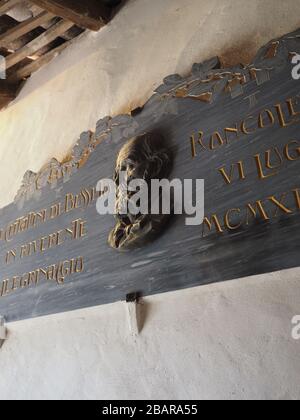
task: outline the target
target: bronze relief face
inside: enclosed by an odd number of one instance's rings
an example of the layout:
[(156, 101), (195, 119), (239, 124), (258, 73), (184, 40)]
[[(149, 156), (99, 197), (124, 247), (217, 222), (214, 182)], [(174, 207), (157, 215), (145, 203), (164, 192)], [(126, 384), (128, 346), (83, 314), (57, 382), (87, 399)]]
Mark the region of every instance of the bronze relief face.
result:
[[(170, 215), (157, 214), (153, 215), (150, 211), (151, 205), (151, 180), (155, 179), (159, 180), (167, 178), (171, 172), (173, 158), (172, 153), (163, 136), (157, 133), (149, 133), (133, 138), (126, 143), (120, 151), (116, 162), (116, 166), (114, 176), (114, 181), (116, 185), (116, 205), (115, 212), (116, 224), (114, 229), (110, 233), (108, 241), (111, 247), (119, 250), (131, 248), (139, 246), (155, 237), (163, 228), (170, 217)], [(129, 208), (128, 203), (133, 194), (126, 188), (129, 182), (138, 180), (142, 180), (146, 182), (148, 187), (148, 214), (132, 214), (129, 209), (126, 214), (122, 209)], [(159, 200), (160, 196), (155, 198)]]

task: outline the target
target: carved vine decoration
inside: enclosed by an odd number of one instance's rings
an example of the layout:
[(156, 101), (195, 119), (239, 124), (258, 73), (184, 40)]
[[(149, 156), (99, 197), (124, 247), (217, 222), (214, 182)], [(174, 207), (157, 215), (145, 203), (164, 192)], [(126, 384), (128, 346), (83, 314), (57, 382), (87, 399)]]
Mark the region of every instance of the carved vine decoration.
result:
[[(177, 74), (166, 77), (161, 85), (156, 89), (154, 94), (145, 105), (143, 111), (147, 117), (147, 107), (155, 105), (159, 108), (163, 100), (165, 103), (165, 112), (171, 112), (174, 105), (170, 99), (191, 100), (199, 100), (199, 106), (212, 104), (219, 95), (224, 93), (230, 95), (233, 99), (243, 94), (243, 86), (246, 82), (255, 81), (259, 86), (269, 81), (273, 74), (281, 72), (286, 64), (286, 60), (298, 52), (299, 46), (300, 30), (277, 40), (272, 41), (260, 49), (252, 64), (245, 66), (241, 65), (230, 69), (221, 69), (220, 60), (216, 57), (202, 63), (193, 65), (191, 75), (184, 77)], [(67, 182), (73, 174), (85, 164), (89, 157), (101, 142), (111, 140), (116, 134), (126, 140), (138, 135), (138, 124), (135, 118), (135, 110), (129, 115), (122, 115), (112, 118), (108, 116), (98, 121), (95, 132), (86, 132), (81, 135), (79, 140), (75, 145), (68, 160), (62, 163), (54, 159), (37, 173), (28, 170), (24, 176), (22, 184), (15, 198), (15, 202), (20, 205), (31, 198), (36, 192), (48, 184), (54, 187), (61, 181)]]

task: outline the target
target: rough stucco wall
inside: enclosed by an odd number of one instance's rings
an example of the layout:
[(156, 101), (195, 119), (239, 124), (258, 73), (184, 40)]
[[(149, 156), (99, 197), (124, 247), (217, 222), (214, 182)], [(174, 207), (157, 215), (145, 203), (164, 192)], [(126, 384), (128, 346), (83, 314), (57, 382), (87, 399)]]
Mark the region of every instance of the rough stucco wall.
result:
[(291, 320), (298, 308), (300, 313), (299, 269), (263, 276), (152, 297), (145, 300), (146, 323), (140, 336), (136, 339), (130, 335), (127, 322), (125, 304), (116, 304), (10, 325), (10, 337), (0, 352), (0, 398), (107, 399), (216, 399), (267, 399), (300, 399), (299, 377), (300, 371), (300, 343), (291, 338)]
[[(148, 298), (146, 324), (141, 336), (135, 340), (129, 336), (123, 303), (10, 325), (10, 338), (0, 351), (0, 398), (254, 398), (300, 398), (299, 376), (300, 372), (299, 343), (291, 339), (291, 318), (300, 312), (299, 269), (284, 272)], [(249, 60), (262, 44), (300, 26), (300, 1), (256, 0), (131, 0), (110, 25), (97, 34), (85, 35), (53, 62), (32, 77), (15, 103), (0, 115), (0, 152), (2, 157), (0, 169), (1, 207), (12, 200), (27, 169), (38, 171), (51, 157), (63, 158), (82, 131), (92, 128), (101, 116), (123, 112), (142, 104), (164, 77), (174, 72), (187, 73), (194, 64), (219, 53), (228, 64)]]

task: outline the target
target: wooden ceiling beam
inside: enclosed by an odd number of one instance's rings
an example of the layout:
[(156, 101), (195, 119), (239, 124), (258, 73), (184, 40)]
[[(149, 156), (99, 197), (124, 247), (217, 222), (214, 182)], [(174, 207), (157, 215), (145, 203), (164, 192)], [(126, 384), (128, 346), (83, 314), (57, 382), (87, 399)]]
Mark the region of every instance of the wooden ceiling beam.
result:
[(32, 55), (40, 49), (47, 45), (68, 30), (74, 25), (73, 22), (67, 21), (60, 21), (54, 25), (44, 33), (27, 44), (22, 48), (6, 57), (6, 69), (10, 68), (24, 59)]
[(6, 13), (17, 5), (22, 0), (0, 0), (0, 15), (2, 15)]
[(55, 48), (46, 53), (36, 60), (32, 62), (21, 67), (12, 73), (8, 78), (8, 82), (13, 83), (17, 83), (24, 79), (28, 77), (33, 73), (37, 71), (42, 67), (50, 62), (71, 44), (73, 40), (70, 40)]
[(0, 36), (0, 47), (6, 47), (12, 42), (26, 34), (36, 28), (42, 25), (46, 22), (52, 19), (54, 16), (48, 12), (44, 11), (35, 17), (33, 17), (21, 23), (10, 29)]
[(110, 9), (98, 0), (31, 0), (31, 2), (53, 14), (71, 21), (75, 24), (83, 28), (95, 31), (100, 30), (109, 20), (111, 13)]

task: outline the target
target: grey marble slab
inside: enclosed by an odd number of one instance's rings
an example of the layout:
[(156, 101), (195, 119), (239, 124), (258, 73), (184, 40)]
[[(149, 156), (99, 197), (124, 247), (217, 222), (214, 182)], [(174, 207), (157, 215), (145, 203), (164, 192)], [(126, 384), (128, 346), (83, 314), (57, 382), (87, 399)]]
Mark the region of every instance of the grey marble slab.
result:
[[(261, 49), (250, 66), (221, 69), (217, 57), (202, 64), (195, 64), (189, 76), (172, 75), (166, 78), (143, 108), (136, 110), (130, 115), (122, 115), (115, 118), (108, 117), (99, 121), (94, 133), (83, 133), (74, 148), (71, 160), (62, 164), (54, 160), (38, 174), (27, 172), (14, 203), (0, 211), (0, 294), (0, 314), (10, 321), (14, 321), (125, 300), (127, 293), (139, 292), (143, 295), (150, 295), (300, 266), (300, 201), (298, 201), (300, 148), (300, 106), (299, 102), (300, 81), (292, 78), (292, 57), (300, 51), (300, 30), (268, 44)], [(133, 250), (120, 252), (108, 247), (107, 238), (114, 225), (114, 216), (100, 216), (96, 210), (96, 201), (88, 202), (88, 193), (100, 179), (112, 177), (117, 154), (128, 138), (157, 129), (169, 140), (175, 156), (171, 178), (205, 179), (205, 214), (207, 218), (217, 215), (222, 233), (213, 226), (210, 231), (206, 224), (199, 226), (185, 226), (185, 215), (174, 216), (166, 230), (153, 242)], [(20, 258), (22, 246), (71, 227), (75, 219), (84, 221), (85, 236), (71, 240), (71, 233), (62, 244), (31, 255)], [(47, 279), (41, 271), (39, 282), (34, 284), (36, 277), (32, 273), (28, 284), (28, 273), (41, 269), (47, 272), (50, 266), (80, 258), (84, 261), (84, 267), (77, 266), (78, 272), (59, 279)], [(25, 215), (47, 209), (46, 221), (20, 232), (9, 226)], [(245, 179), (238, 179), (238, 172), (234, 170), (232, 183), (227, 185), (219, 170), (222, 166), (229, 175), (231, 165), (242, 160)], [(68, 194), (80, 194), (81, 208), (65, 212), (65, 201)], [(199, 131), (203, 131), (203, 148), (198, 142), (195, 146), (196, 156), (192, 156), (191, 135), (197, 140)], [(60, 217), (49, 219), (49, 210), (55, 203), (61, 203)], [(257, 208), (257, 217), (250, 217), (249, 203), (255, 209), (260, 199), (266, 216)], [(228, 132), (228, 142), (225, 141), (224, 129), (238, 127), (239, 135)], [(262, 162), (265, 179), (260, 179), (258, 169), (258, 154)], [(265, 167), (269, 152), (273, 170)], [(226, 228), (226, 212), (233, 229)], [(213, 150), (208, 150), (213, 135)], [(261, 111), (263, 127), (259, 128)], [(16, 256), (8, 252), (14, 249)], [(216, 136), (217, 131), (223, 140)]]

